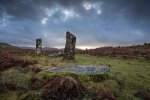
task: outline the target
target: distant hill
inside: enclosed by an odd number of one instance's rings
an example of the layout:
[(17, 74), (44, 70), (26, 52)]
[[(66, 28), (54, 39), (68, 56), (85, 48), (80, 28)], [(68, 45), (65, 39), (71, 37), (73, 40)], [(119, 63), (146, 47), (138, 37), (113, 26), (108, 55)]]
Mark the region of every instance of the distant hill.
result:
[(0, 41), (0, 48), (5, 48), (3, 49), (8, 48), (16, 49), (15, 48), (17, 49), (18, 48), (7, 43), (1, 43)]
[[(7, 43), (1, 43), (0, 41), (0, 46), (1, 50), (2, 48), (6, 49), (7, 48), (16, 49), (20, 49), (31, 50), (35, 50), (35, 47), (21, 46), (14, 46)], [(49, 47), (43, 47), (42, 50), (47, 51), (60, 50), (60, 49)]]
[(44, 47), (43, 50), (58, 50), (60, 49), (49, 47)]
[(0, 41), (0, 46), (10, 46), (12, 45), (5, 43), (1, 43)]
[[(57, 48), (47, 47), (43, 47), (42, 50), (47, 50), (45, 51), (50, 50), (59, 50)], [(37, 48), (33, 47), (29, 47), (23, 46), (25, 47), (18, 47), (22, 49), (27, 49), (34, 50)]]
[(18, 48), (25, 49), (34, 50), (36, 48), (34, 47), (21, 46), (18, 46)]

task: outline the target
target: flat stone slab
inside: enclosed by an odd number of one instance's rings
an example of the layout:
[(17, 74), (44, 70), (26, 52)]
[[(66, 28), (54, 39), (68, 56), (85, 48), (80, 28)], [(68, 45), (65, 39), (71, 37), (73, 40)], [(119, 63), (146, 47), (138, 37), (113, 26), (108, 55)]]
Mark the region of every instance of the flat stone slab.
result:
[(80, 73), (83, 74), (81, 73), (86, 74), (94, 74), (102, 72), (109, 72), (110, 71), (110, 67), (108, 66), (87, 66), (83, 65), (85, 66), (77, 66), (63, 67), (55, 67), (51, 69), (48, 70), (48, 72), (67, 72), (65, 71), (71, 72)]

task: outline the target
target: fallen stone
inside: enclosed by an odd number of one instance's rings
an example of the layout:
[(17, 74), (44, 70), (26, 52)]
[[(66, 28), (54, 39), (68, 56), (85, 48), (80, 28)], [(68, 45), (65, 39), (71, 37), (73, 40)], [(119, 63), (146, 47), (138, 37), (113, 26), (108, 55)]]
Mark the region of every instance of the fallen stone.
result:
[(81, 65), (83, 66), (77, 66), (63, 67), (55, 67), (53, 68), (48, 70), (48, 72), (63, 72), (67, 71), (72, 72), (84, 74), (94, 74), (102, 72), (109, 72), (110, 71), (110, 67), (108, 66), (89, 66), (83, 65), (85, 66)]

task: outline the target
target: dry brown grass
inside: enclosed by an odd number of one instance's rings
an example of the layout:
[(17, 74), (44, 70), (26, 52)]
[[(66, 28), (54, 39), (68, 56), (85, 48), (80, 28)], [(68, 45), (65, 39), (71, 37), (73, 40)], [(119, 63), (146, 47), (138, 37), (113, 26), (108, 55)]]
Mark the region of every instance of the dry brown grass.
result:
[(0, 70), (4, 70), (8, 69), (12, 67), (26, 67), (26, 66), (35, 64), (37, 62), (34, 60), (28, 59), (24, 57), (21, 56), (24, 54), (25, 54), (21, 49), (20, 51), (17, 49), (10, 49), (10, 50), (7, 48), (8, 49), (4, 48), (6, 49), (0, 48)]
[(43, 98), (47, 100), (48, 98), (51, 99), (49, 98), (54, 99), (64, 99), (62, 100), (66, 99), (81, 98), (83, 95), (84, 88), (78, 80), (77, 82), (74, 78), (60, 75), (61, 76), (54, 77), (53, 79), (46, 81), (45, 82), (43, 88), (42, 87)]

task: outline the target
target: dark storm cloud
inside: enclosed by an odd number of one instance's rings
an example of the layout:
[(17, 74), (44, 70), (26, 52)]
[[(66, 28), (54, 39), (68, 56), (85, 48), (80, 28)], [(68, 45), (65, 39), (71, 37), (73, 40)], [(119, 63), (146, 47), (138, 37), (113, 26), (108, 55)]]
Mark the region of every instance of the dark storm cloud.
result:
[(31, 1), (33, 0), (1, 0), (0, 3), (1, 8), (3, 8), (6, 13), (12, 16), (14, 16), (14, 18), (23, 19), (32, 19), (30, 20), (36, 19), (40, 19), (44, 14), (41, 8), (33, 2)]
[(105, 3), (105, 4), (108, 9), (105, 10), (108, 10), (109, 8), (109, 11), (113, 11), (117, 13), (122, 12), (128, 17), (132, 18), (132, 20), (135, 19), (139, 20), (140, 19), (145, 19), (145, 18), (149, 19), (150, 17), (150, 8), (149, 4), (150, 6), (150, 1), (148, 0), (106, 0)]
[[(6, 41), (11, 42), (15, 44), (25, 44), (29, 43), (34, 45), (34, 38), (40, 37), (44, 39), (46, 45), (52, 46), (56, 46), (63, 45), (65, 41), (65, 33), (68, 29), (75, 34), (78, 38), (78, 45), (87, 45), (88, 42), (90, 46), (91, 45), (98, 45), (102, 43), (105, 44), (133, 44), (146, 42), (150, 42), (149, 40), (150, 34), (149, 35), (150, 27), (149, 29), (150, 23), (150, 0), (0, 0), (0, 41)], [(4, 36), (9, 37), (4, 39)]]
[[(5, 10), (8, 14), (13, 16), (19, 18), (35, 19), (39, 19), (43, 17), (44, 16), (46, 16), (44, 12), (44, 8), (50, 8), (54, 6), (55, 4), (59, 4), (61, 6), (68, 8), (73, 8), (78, 10), (78, 13), (83, 13), (83, 7), (81, 7), (83, 2), (85, 1), (96, 2), (102, 2), (104, 3), (103, 8), (103, 13), (107, 15), (107, 14), (109, 15), (115, 13), (114, 14), (122, 12), (124, 12), (122, 13), (128, 17), (135, 19), (141, 19), (145, 18), (149, 19), (150, 17), (150, 9), (149, 4), (150, 6), (150, 1), (148, 0), (0, 0), (0, 9), (1, 9)], [(113, 13), (111, 13), (112, 11)]]
[(42, 17), (46, 16), (44, 10), (46, 8), (50, 8), (54, 6), (56, 4), (60, 4), (60, 5), (68, 8), (71, 7), (75, 6), (79, 6), (79, 1), (81, 0), (70, 1), (72, 0), (0, 0), (0, 10), (6, 11), (7, 13), (8, 14), (18, 18), (29, 19), (33, 20), (42, 18)]

